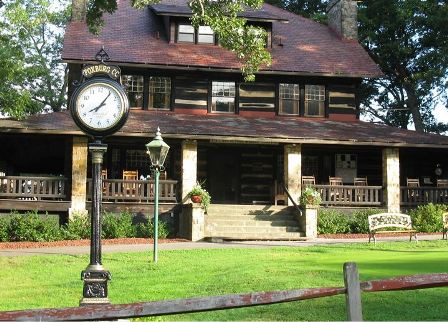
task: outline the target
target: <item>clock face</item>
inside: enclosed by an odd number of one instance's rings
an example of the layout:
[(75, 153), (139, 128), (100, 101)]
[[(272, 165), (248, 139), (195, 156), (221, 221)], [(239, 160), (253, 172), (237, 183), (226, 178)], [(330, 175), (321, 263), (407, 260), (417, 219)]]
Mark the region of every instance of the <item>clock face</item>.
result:
[(82, 84), (74, 94), (72, 108), (72, 114), (76, 123), (81, 129), (89, 134), (96, 135), (101, 135), (110, 134), (118, 130), (124, 123), (127, 117), (128, 109), (128, 104), (126, 95), (119, 84), (107, 79), (99, 80), (92, 79)]

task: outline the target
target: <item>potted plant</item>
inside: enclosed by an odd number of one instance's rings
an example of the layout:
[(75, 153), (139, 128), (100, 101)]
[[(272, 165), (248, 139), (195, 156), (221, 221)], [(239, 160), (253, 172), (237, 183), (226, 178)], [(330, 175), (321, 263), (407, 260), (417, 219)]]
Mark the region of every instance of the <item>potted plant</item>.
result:
[(306, 187), (302, 192), (302, 193), (299, 200), (301, 206), (305, 207), (308, 206), (319, 206), (322, 201), (322, 199), (320, 193), (315, 189), (311, 187)]
[(191, 200), (194, 203), (200, 203), (202, 208), (207, 212), (208, 207), (210, 204), (211, 198), (209, 193), (203, 188), (201, 183), (197, 182), (196, 184), (190, 191), (187, 195)]

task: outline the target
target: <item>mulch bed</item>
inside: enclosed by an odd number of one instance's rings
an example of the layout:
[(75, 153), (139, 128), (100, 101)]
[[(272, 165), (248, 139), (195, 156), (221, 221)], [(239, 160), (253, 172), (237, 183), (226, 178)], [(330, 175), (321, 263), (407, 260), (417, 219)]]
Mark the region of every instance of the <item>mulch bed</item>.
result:
[[(0, 242), (0, 249), (18, 249), (31, 248), (52, 247), (75, 246), (90, 246), (90, 239), (85, 239), (83, 240), (68, 240), (49, 242)], [(152, 244), (154, 240), (146, 238), (121, 238), (117, 239), (102, 239), (102, 245), (129, 244)], [(368, 234), (322, 234), (317, 237), (319, 238), (328, 239), (368, 239)], [(158, 243), (169, 243), (188, 242), (188, 240), (179, 238), (173, 238), (171, 239), (159, 239)], [(382, 237), (386, 237), (403, 236), (403, 233), (392, 233), (388, 234), (381, 234)], [(419, 235), (436, 235), (442, 233), (419, 233)]]
[[(0, 249), (16, 249), (31, 248), (52, 247), (75, 246), (90, 246), (90, 239), (85, 239), (83, 240), (67, 240), (48, 242), (0, 242)], [(118, 239), (102, 239), (102, 245), (129, 244), (152, 244), (154, 239), (144, 238), (120, 238)], [(184, 239), (180, 239), (174, 238), (172, 239), (159, 239), (158, 242), (161, 243), (168, 243), (185, 242), (189, 240)]]

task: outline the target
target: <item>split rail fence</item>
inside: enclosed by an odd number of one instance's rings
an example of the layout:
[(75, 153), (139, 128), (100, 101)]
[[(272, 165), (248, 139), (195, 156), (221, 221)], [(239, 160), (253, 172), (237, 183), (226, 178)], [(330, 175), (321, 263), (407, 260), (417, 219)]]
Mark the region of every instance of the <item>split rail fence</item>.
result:
[(195, 298), (124, 304), (96, 305), (90, 305), (77, 307), (46, 309), (39, 309), (15, 311), (6, 311), (0, 312), (0, 320), (25, 320), (29, 321), (58, 320), (105, 320), (187, 313), (228, 309), (272, 304), (286, 302), (297, 301), (346, 294), (346, 300), (347, 320), (352, 321), (362, 321), (361, 292), (374, 292), (408, 290), (448, 286), (448, 273), (404, 276), (387, 279), (359, 282), (359, 276), (356, 263), (344, 263), (344, 287), (313, 288), (240, 294)]

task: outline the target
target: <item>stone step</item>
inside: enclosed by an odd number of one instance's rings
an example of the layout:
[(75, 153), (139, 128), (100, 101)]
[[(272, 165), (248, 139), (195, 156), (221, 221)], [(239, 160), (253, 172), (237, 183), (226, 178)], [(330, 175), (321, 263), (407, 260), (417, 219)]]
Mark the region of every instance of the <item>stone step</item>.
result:
[(241, 215), (264, 216), (292, 215), (294, 215), (298, 212), (292, 207), (283, 207), (273, 206), (264, 208), (260, 208), (260, 206), (249, 206), (243, 205), (240, 207), (229, 205), (219, 205), (215, 206), (209, 206), (207, 214), (209, 216), (228, 216)]
[(288, 215), (284, 214), (280, 215), (245, 215), (235, 214), (233, 215), (205, 215), (206, 220), (228, 220), (237, 221), (239, 220), (244, 221), (248, 220), (253, 221), (273, 221), (296, 220), (297, 216), (288, 214)]
[(207, 237), (214, 239), (233, 240), (307, 240), (304, 233), (302, 232), (275, 233), (271, 234), (263, 234), (265, 235), (243, 232), (245, 233), (237, 233), (233, 233), (222, 234), (216, 233)]
[(206, 224), (206, 230), (211, 233), (217, 232), (224, 233), (243, 232), (263, 234), (271, 234), (279, 232), (280, 233), (285, 232), (283, 233), (290, 232), (299, 232), (299, 226), (287, 226), (275, 227), (269, 226), (271, 227), (249, 226), (220, 226), (212, 224)]
[(205, 218), (206, 225), (207, 224), (221, 225), (228, 226), (254, 226), (258, 227), (263, 226), (267, 227), (272, 226), (297, 226), (299, 222), (293, 218), (282, 219), (272, 220), (256, 220), (244, 219), (222, 218)]

